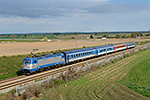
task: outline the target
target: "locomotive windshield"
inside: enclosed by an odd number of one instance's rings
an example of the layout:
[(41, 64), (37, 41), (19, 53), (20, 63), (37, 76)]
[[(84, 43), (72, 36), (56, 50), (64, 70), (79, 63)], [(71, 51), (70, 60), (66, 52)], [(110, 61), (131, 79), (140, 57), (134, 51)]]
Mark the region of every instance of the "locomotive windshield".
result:
[(28, 65), (26, 64), (30, 64), (30, 60), (26, 60), (22, 62), (24, 63), (22, 64)]

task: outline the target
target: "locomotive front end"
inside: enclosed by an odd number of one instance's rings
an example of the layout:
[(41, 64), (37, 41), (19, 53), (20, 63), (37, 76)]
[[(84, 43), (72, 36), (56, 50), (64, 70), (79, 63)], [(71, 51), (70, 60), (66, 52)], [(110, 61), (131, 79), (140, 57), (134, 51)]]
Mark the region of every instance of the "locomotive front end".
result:
[(24, 58), (22, 67), (21, 71), (25, 74), (30, 74), (31, 72), (32, 67), (32, 63), (30, 62), (32, 62), (32, 58)]

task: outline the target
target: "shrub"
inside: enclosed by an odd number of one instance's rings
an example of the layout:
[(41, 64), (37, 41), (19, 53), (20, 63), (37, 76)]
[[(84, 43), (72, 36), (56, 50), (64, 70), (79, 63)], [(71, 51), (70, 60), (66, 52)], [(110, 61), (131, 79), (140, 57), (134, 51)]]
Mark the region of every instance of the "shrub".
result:
[(71, 37), (71, 39), (76, 39), (73, 37)]

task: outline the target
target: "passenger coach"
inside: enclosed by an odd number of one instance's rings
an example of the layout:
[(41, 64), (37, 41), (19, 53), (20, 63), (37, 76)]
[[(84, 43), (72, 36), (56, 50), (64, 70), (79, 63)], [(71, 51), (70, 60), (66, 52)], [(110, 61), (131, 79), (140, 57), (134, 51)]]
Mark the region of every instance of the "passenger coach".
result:
[(65, 57), (66, 63), (67, 63), (76, 61), (81, 60), (92, 57), (96, 56), (99, 54), (96, 52), (96, 48), (94, 47), (90, 48), (79, 49), (75, 50), (65, 51), (61, 52), (64, 53), (64, 54), (66, 58)]

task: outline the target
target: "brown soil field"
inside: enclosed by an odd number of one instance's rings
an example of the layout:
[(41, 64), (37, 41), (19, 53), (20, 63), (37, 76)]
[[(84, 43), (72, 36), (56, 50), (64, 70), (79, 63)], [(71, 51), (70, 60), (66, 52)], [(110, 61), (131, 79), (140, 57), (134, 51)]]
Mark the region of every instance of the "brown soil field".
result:
[[(18, 42), (4, 43), (0, 43), (0, 56), (6, 55), (4, 56), (13, 55), (24, 54), (28, 54), (34, 49), (38, 49), (40, 50), (36, 52), (43, 52), (56, 50), (60, 50), (67, 49), (76, 48), (76, 41), (74, 40), (64, 40), (66, 41), (59, 40), (61, 41), (45, 42)], [(89, 46), (105, 45), (103, 44), (105, 44), (105, 40), (99, 39), (92, 39), (94, 40), (88, 39), (90, 40), (77, 40), (77, 45), (78, 49), (80, 47), (87, 46), (85, 47)], [(132, 41), (138, 41), (138, 37), (137, 39), (108, 39), (107, 42), (108, 44), (113, 43), (117, 43), (121, 42), (120, 43)], [(141, 39), (141, 41), (150, 41), (150, 39)]]

